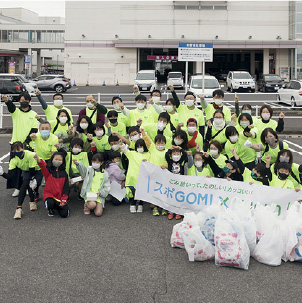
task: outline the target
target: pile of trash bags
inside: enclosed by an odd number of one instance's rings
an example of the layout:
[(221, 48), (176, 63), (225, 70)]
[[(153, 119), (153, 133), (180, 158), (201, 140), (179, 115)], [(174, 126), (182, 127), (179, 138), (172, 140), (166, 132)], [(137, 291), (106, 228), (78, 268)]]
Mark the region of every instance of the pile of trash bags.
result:
[(249, 266), (250, 256), (254, 258), (259, 262), (273, 266), (279, 266), (282, 261), (302, 261), (302, 205), (296, 201), (291, 205), (282, 219), (278, 217), (278, 213), (276, 205), (266, 206), (259, 204), (254, 208), (238, 199), (233, 199), (229, 205), (224, 204), (220, 205), (212, 205), (197, 214), (193, 212), (185, 214), (183, 221), (175, 225), (172, 232), (170, 243), (172, 247), (184, 248), (188, 255), (190, 261), (202, 261), (215, 259), (215, 264), (219, 266), (228, 266), (247, 270)]

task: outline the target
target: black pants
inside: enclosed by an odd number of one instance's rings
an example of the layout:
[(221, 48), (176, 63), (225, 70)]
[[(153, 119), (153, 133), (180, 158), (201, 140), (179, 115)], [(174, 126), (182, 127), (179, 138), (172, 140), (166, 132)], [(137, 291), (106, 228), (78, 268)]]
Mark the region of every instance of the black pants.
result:
[(18, 198), (18, 206), (20, 206), (21, 207), (25, 198), (26, 194), (26, 190), (28, 190), (29, 194), (30, 200), (32, 203), (34, 201), (34, 197), (38, 192), (39, 187), (41, 184), (43, 177), (43, 175), (41, 171), (39, 170), (40, 171), (35, 171), (35, 173), (34, 178), (35, 178), (37, 182), (37, 186), (35, 190), (34, 191), (29, 187), (30, 177), (30, 173), (27, 171), (22, 171), (21, 175), (22, 179), (22, 182), (19, 195)]
[(49, 211), (49, 209), (56, 210), (58, 211), (59, 215), (63, 218), (67, 218), (69, 214), (69, 208), (67, 204), (61, 207), (60, 204), (61, 203), (53, 198), (49, 197), (45, 199), (45, 206)]
[(109, 194), (106, 198), (106, 202), (111, 202), (112, 204), (112, 205), (116, 206), (120, 206), (124, 200), (124, 199), (121, 201), (120, 201), (111, 195)]

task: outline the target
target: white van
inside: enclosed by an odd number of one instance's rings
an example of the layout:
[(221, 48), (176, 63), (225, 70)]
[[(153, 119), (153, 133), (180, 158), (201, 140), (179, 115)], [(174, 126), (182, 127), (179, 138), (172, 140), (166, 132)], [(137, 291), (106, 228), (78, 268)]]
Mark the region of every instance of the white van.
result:
[(35, 90), (39, 89), (38, 88), (37, 84), (34, 81), (28, 80), (26, 78), (19, 74), (1, 73), (0, 74), (0, 79), (16, 79), (20, 81), (25, 87), (27, 91), (31, 96), (35, 96)]
[(142, 70), (137, 73), (134, 85), (138, 86), (138, 87), (140, 91), (153, 91), (153, 90), (158, 88), (157, 78), (155, 72), (155, 70)]
[[(222, 87), (214, 76), (206, 75), (204, 76), (205, 82), (204, 93), (204, 97), (206, 101), (211, 102), (213, 101), (212, 93), (216, 90), (221, 88)], [(196, 96), (196, 100), (199, 101), (199, 95), (202, 94), (202, 75), (195, 75), (190, 78), (189, 87), (189, 91), (193, 92)]]

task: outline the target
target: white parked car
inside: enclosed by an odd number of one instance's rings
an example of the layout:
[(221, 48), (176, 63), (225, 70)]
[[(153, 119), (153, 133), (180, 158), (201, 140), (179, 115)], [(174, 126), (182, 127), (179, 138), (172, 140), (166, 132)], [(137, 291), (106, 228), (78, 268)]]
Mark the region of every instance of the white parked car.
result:
[(277, 97), (277, 101), (289, 104), (293, 107), (300, 106), (302, 106), (302, 80), (292, 80), (287, 84), (286, 84), (284, 88), (280, 88), (278, 91)]
[(155, 70), (142, 70), (137, 73), (134, 85), (137, 85), (140, 91), (152, 91), (158, 87), (157, 78), (155, 74)]
[(226, 81), (227, 88), (230, 92), (234, 92), (240, 90), (245, 90), (253, 92), (255, 92), (255, 82), (251, 75), (248, 72), (244, 71), (229, 71)]
[[(205, 100), (210, 103), (213, 102), (213, 98), (212, 94), (214, 90), (221, 89), (222, 85), (220, 85), (218, 81), (214, 76), (206, 75), (205, 74), (205, 79), (204, 96)], [(202, 75), (195, 75), (197, 76), (193, 76), (190, 78), (189, 87), (189, 91), (193, 92), (196, 96), (197, 101), (199, 101), (199, 95), (202, 94)]]
[(175, 88), (183, 88), (184, 84), (183, 76), (181, 72), (169, 72), (168, 74), (167, 81), (167, 85), (168, 87), (171, 83), (174, 87)]
[(37, 90), (37, 85), (34, 81), (28, 80), (26, 78), (19, 74), (13, 74), (5, 73), (1, 73), (0, 75), (0, 79), (16, 79), (22, 83), (27, 91), (31, 96), (35, 96), (35, 90)]

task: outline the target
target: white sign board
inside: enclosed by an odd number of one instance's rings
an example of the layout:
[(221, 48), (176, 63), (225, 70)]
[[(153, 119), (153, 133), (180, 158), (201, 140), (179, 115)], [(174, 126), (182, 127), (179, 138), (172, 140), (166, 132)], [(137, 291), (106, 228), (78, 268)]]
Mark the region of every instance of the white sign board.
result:
[(197, 62), (195, 61), (213, 62), (213, 43), (179, 43), (178, 50), (178, 61), (190, 61)]

